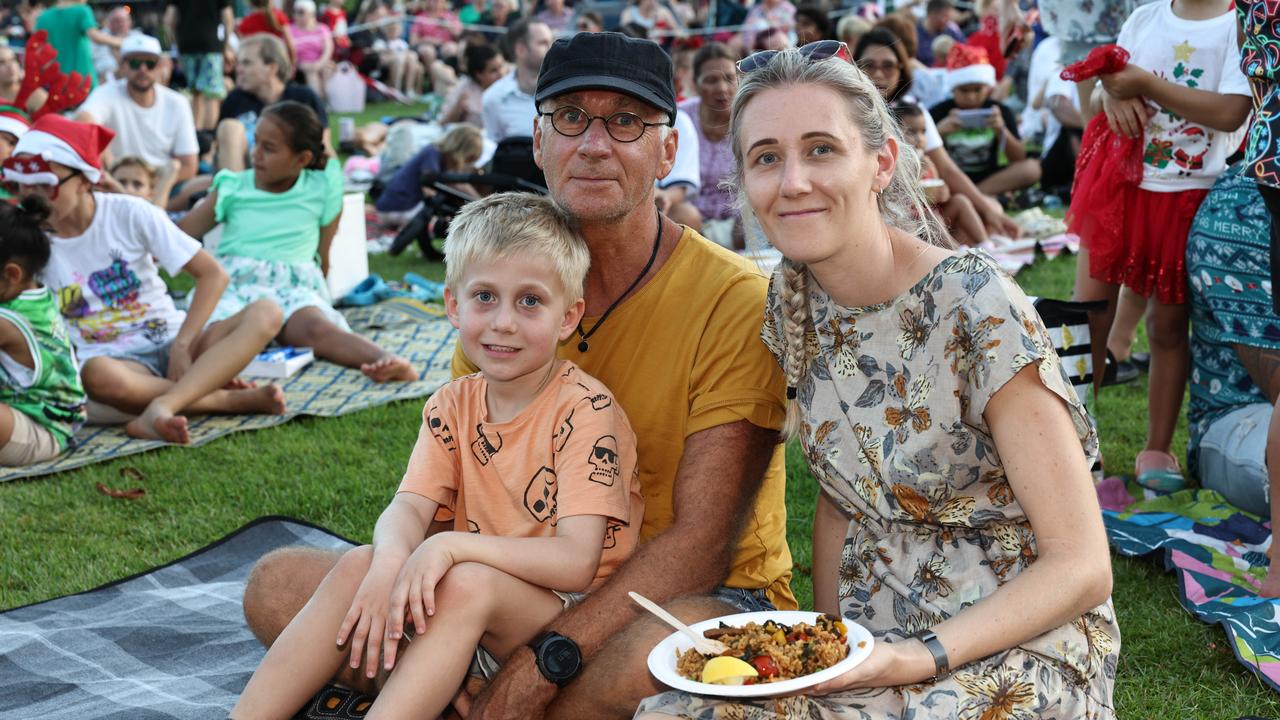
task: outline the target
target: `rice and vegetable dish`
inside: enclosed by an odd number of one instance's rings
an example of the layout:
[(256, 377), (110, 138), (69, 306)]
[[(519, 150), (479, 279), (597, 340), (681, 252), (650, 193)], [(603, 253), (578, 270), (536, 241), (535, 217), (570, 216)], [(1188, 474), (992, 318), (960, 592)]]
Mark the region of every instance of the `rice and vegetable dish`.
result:
[[(715, 679), (704, 677), (704, 669), (715, 656), (702, 654), (691, 647), (677, 655), (677, 672), (689, 680), (722, 684), (750, 684), (769, 683), (792, 679), (824, 670), (844, 659), (849, 652), (846, 626), (839, 619), (823, 614), (818, 617), (816, 625), (801, 623), (789, 626), (769, 620), (762, 624), (751, 622), (740, 628), (725, 625), (705, 631), (706, 637), (720, 641), (730, 648), (718, 657), (733, 658), (732, 665), (740, 667), (737, 660), (747, 663), (741, 674), (713, 672)], [(712, 666), (730, 664), (717, 660)]]

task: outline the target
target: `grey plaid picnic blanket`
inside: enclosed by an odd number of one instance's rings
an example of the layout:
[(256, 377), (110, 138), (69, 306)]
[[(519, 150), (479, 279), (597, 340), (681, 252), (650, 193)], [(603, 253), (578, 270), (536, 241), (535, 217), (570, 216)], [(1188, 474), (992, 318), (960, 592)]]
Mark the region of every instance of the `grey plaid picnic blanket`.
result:
[[(231, 415), (194, 417), (191, 423), (192, 446), (198, 446), (233, 432), (260, 429), (280, 424), (302, 415), (333, 417), (399, 400), (426, 397), (449, 380), (456, 333), (440, 308), (408, 298), (397, 298), (366, 307), (343, 310), (352, 329), (372, 339), (386, 350), (407, 358), (420, 370), (420, 379), (416, 382), (375, 384), (355, 370), (319, 360), (294, 376), (280, 383), (285, 393), (289, 411), (283, 415)], [(86, 426), (75, 437), (76, 447), (51, 460), (19, 468), (0, 468), (0, 481), (55, 473), (123, 456), (169, 446), (162, 442), (129, 437), (121, 426)]]
[(241, 607), (244, 584), (252, 564), (265, 553), (290, 544), (337, 550), (352, 546), (350, 542), (316, 526), (288, 518), (264, 516), (211, 545), (160, 568), (92, 590), (0, 613), (0, 718), (51, 720), (186, 718), (225, 718), (265, 652), (244, 624)]

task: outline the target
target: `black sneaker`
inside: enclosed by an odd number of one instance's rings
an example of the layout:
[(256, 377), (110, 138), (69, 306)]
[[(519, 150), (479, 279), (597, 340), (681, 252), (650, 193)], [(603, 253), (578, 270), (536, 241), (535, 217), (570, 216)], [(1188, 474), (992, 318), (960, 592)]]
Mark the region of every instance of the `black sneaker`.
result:
[(1132, 352), (1128, 360), (1128, 361), (1138, 368), (1140, 372), (1149, 372), (1150, 357), (1150, 353), (1138, 352)]

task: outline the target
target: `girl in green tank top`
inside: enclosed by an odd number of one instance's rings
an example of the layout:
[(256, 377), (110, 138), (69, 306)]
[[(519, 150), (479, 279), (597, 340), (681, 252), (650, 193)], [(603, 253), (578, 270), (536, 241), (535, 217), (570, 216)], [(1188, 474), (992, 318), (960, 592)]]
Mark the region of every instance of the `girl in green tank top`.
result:
[[(73, 435), (85, 423), (85, 395), (73, 349), (53, 292), (36, 279), (50, 258), (50, 241), (41, 229), (50, 212), (47, 203), (41, 196), (29, 195), (18, 206), (0, 202), (0, 412), (22, 413), (52, 434), (63, 450), (72, 445)], [(10, 439), (5, 436), (0, 446)]]

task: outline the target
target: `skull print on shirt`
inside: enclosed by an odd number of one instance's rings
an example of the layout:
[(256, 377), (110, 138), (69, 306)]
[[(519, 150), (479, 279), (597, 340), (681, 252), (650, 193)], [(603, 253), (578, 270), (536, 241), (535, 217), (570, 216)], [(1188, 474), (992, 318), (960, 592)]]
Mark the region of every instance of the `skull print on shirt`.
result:
[(481, 465), (488, 465), (493, 456), (497, 454), (502, 446), (502, 439), (501, 434), (495, 431), (491, 440), (486, 433), (483, 423), (478, 423), (476, 427), (477, 438), (470, 444), (474, 455)]
[(432, 405), (428, 408), (427, 419), (427, 424), (432, 434), (448, 451), (452, 452), (456, 450), (456, 441), (450, 428), (441, 415), (438, 406)]
[(528, 485), (525, 494), (525, 507), (538, 522), (543, 523), (550, 520), (552, 525), (556, 525), (555, 519), (557, 508), (556, 496), (558, 488), (556, 473), (551, 468), (543, 466), (535, 474)]
[(620, 472), (618, 461), (618, 447), (616, 438), (611, 435), (606, 435), (599, 438), (592, 447), (588, 461), (592, 468), (589, 478), (593, 481), (608, 486), (612, 486)]

